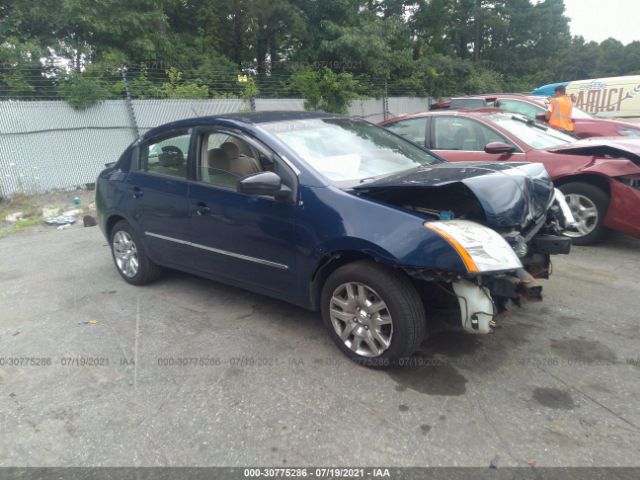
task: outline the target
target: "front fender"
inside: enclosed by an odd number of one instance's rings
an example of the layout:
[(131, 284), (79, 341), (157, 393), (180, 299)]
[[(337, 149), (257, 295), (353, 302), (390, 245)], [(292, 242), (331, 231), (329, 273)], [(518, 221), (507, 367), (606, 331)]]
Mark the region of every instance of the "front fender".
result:
[(424, 227), (425, 218), (401, 208), (385, 204), (331, 187), (323, 188), (302, 188), (301, 194), (304, 207), (297, 220), (298, 244), (307, 257), (313, 259), (313, 264), (307, 268), (305, 274), (314, 270), (321, 259), (334, 252), (345, 251), (360, 253), (378, 260), (390, 266), (411, 266), (427, 269), (463, 274), (468, 273), (457, 252), (438, 234)]

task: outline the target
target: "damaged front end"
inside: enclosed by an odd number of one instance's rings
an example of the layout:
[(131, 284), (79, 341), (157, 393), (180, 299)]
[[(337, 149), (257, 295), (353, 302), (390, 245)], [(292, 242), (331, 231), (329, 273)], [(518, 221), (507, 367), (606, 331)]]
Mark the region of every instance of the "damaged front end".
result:
[(542, 287), (537, 281), (524, 267), (521, 261), (503, 237), (493, 230), (467, 220), (425, 222), (424, 227), (439, 234), (458, 254), (466, 270), (465, 273), (444, 272), (415, 266), (403, 266), (404, 271), (412, 277), (423, 297), (425, 306), (432, 316), (471, 333), (485, 334), (493, 331), (498, 317), (510, 311), (513, 304), (520, 305), (522, 300), (531, 301), (538, 301), (542, 299)]
[(523, 299), (533, 301), (542, 299), (542, 288), (537, 279), (548, 278), (551, 272), (551, 255), (569, 253), (572, 240), (562, 235), (563, 230), (574, 222), (563, 196), (553, 186), (542, 164), (500, 164), (471, 162), (467, 164), (438, 164), (390, 177), (356, 188), (358, 194), (417, 213), (425, 219), (424, 227), (435, 232), (448, 242), (459, 254), (467, 273), (434, 271), (416, 266), (403, 265), (404, 270), (424, 287), (438, 287), (435, 292), (446, 293), (442, 299), (431, 298), (434, 290), (424, 293), (428, 298), (425, 305), (457, 312), (457, 317), (448, 323), (459, 324), (466, 331), (473, 333), (490, 333), (498, 316), (509, 311), (512, 304), (519, 304)]

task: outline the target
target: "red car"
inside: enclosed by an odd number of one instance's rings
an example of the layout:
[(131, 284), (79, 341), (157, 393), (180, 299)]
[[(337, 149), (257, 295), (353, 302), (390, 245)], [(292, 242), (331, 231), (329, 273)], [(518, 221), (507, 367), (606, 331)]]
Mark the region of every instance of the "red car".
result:
[[(469, 110), (495, 107), (507, 111), (521, 114), (529, 118), (543, 121), (548, 106), (546, 97), (520, 94), (493, 94), (489, 95), (472, 96), (455, 98), (450, 100), (436, 103), (431, 106), (431, 110)], [(582, 138), (609, 136), (640, 136), (640, 125), (611, 119), (596, 118), (574, 106), (573, 113), (575, 135)]]
[(543, 163), (558, 188), (564, 193), (576, 220), (575, 230), (566, 233), (580, 246), (598, 242), (608, 227), (640, 238), (640, 138), (596, 138), (578, 141), (570, 136), (529, 118), (495, 109), (470, 111), (435, 111), (393, 118), (379, 123), (390, 130), (433, 151), (449, 161), (506, 161)]

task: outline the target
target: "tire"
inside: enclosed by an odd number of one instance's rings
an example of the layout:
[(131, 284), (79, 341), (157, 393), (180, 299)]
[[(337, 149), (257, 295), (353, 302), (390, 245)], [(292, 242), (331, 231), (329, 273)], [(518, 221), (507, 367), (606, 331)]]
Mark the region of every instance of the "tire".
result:
[[(375, 368), (385, 368), (399, 365), (417, 350), (425, 337), (426, 327), (426, 317), (424, 307), (418, 292), (409, 279), (399, 272), (381, 266), (371, 261), (366, 260), (350, 263), (341, 267), (330, 275), (323, 286), (321, 297), (321, 309), (324, 322), (330, 336), (341, 351), (354, 361), (365, 366)], [(370, 342), (376, 347), (377, 351), (373, 349)], [(345, 337), (341, 338), (340, 330)]]
[[(565, 196), (575, 218), (582, 226), (580, 230), (572, 231), (565, 231), (565, 235), (573, 239), (573, 244), (578, 245), (591, 245), (601, 241), (606, 231), (604, 225), (604, 221), (607, 211), (609, 203), (609, 197), (603, 190), (591, 184), (583, 182), (572, 182), (559, 186), (559, 188)], [(592, 209), (594, 216), (590, 216), (590, 212)]]
[[(149, 258), (142, 243), (127, 221), (121, 220), (113, 228), (110, 235), (110, 246), (115, 266), (119, 273), (126, 282), (138, 286), (150, 283), (157, 279), (161, 273), (162, 269)], [(134, 271), (134, 262), (137, 266)], [(132, 258), (135, 262), (130, 261)]]

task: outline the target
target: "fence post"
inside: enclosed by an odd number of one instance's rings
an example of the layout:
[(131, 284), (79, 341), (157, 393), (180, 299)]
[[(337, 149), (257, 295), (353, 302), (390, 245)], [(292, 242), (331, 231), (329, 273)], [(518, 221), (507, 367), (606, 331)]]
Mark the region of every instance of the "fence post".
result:
[(126, 65), (123, 65), (120, 69), (124, 85), (125, 93), (125, 100), (130, 117), (136, 139), (140, 139), (140, 133), (139, 128), (135, 114), (129, 89), (127, 77), (126, 75), (127, 69)]
[(387, 120), (389, 116), (388, 94), (388, 84), (386, 78), (384, 83), (383, 104), (383, 120)]

